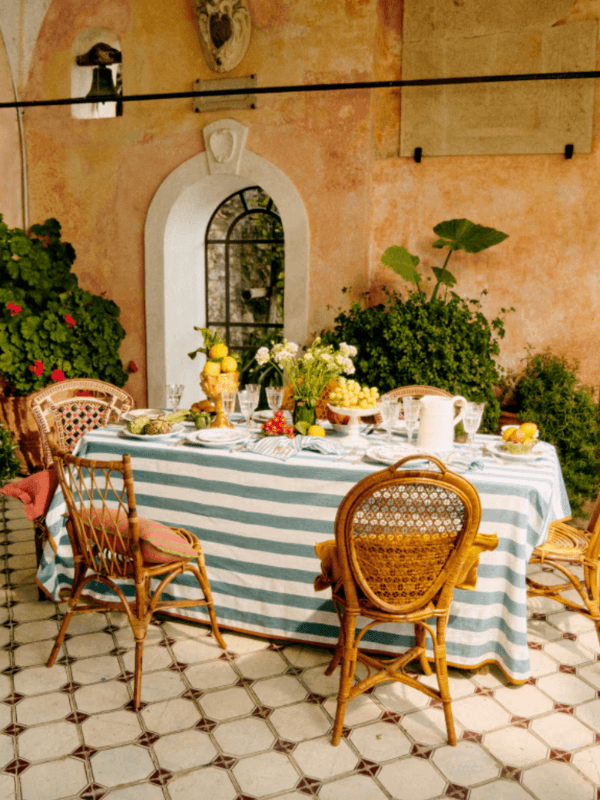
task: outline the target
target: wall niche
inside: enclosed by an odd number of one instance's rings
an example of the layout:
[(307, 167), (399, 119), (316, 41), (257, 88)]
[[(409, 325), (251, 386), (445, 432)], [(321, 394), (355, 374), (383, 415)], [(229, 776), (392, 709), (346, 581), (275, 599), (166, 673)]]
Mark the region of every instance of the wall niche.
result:
[(122, 66), (121, 47), (118, 39), (108, 28), (96, 27), (81, 33), (74, 42), (72, 50), (71, 83), (71, 98), (89, 97), (91, 102), (71, 105), (72, 117), (80, 119), (100, 119), (121, 116), (123, 111), (122, 97)]

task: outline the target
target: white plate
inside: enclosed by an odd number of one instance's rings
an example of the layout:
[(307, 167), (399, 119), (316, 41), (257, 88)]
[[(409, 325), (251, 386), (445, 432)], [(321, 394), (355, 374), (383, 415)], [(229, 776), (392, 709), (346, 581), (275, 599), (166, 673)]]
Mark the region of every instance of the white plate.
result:
[(168, 439), (175, 434), (181, 433), (186, 427), (181, 423), (175, 423), (169, 433), (161, 434), (136, 434), (131, 432), (126, 428), (121, 431), (121, 435), (130, 438), (139, 439), (149, 441), (157, 440), (158, 441)]
[(214, 448), (227, 448), (244, 441), (248, 438), (250, 433), (246, 430), (221, 428), (208, 428), (194, 431), (185, 438), (189, 443)]
[(146, 415), (152, 418), (156, 418), (166, 413), (159, 409), (135, 409), (126, 413), (121, 416), (121, 420), (128, 422), (138, 417)]
[(512, 453), (507, 450), (504, 442), (499, 441), (497, 442), (493, 442), (487, 445), (487, 449), (495, 455), (508, 460), (519, 462), (535, 461), (541, 457), (543, 457), (545, 448), (542, 443), (536, 444), (528, 453), (520, 454)]
[[(379, 445), (366, 449), (366, 456), (372, 460), (389, 465), (393, 465), (403, 458), (410, 455), (431, 455), (442, 461), (451, 454), (445, 451), (443, 452), (426, 451), (409, 444), (395, 444), (391, 445)], [(409, 462), (410, 466), (414, 465), (416, 466), (425, 463), (430, 463), (427, 458), (416, 460)]]

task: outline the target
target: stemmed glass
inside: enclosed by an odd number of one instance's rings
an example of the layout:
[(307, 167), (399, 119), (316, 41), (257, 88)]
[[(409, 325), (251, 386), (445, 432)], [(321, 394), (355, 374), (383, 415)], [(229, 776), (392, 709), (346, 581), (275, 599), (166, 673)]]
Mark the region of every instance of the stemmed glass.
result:
[(475, 454), (474, 444), (475, 434), (480, 427), (486, 403), (467, 402), (464, 414), (462, 421), (464, 429), (468, 436), (468, 451), (471, 456)]
[(276, 411), (280, 409), (283, 397), (284, 391), (283, 387), (270, 386), (266, 388), (267, 401), (270, 409), (274, 415)]
[(229, 429), (233, 426), (231, 422), (231, 417), (234, 411), (237, 392), (236, 390), (221, 390), (221, 403), (223, 412), (225, 415)]
[(176, 411), (179, 405), (184, 389), (184, 385), (173, 383), (166, 384), (167, 407)]
[(258, 407), (260, 396), (261, 387), (260, 384), (246, 384), (244, 388), (248, 393), (253, 398), (254, 402), (251, 413), (253, 414), (257, 407)]
[(380, 400), (379, 405), (383, 423), (386, 429), (386, 435), (385, 444), (392, 444), (392, 432), (399, 415), (400, 407), (397, 398), (385, 397)]
[(246, 425), (249, 429), (251, 426), (251, 418), (257, 403), (254, 394), (246, 389), (238, 392), (238, 398), (241, 411), (246, 420)]
[(418, 424), (420, 409), (420, 399), (411, 396), (402, 398), (403, 411), (404, 419), (408, 437), (408, 442), (411, 443), (413, 434), (417, 428)]

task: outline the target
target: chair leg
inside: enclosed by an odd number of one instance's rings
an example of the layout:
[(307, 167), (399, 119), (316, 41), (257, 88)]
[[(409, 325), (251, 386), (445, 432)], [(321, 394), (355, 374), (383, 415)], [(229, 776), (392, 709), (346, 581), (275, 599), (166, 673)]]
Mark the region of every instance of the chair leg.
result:
[(226, 650), (227, 646), (220, 632), (214, 608), (214, 603), (210, 586), (203, 561), (203, 557), (198, 557), (198, 572), (197, 577), (205, 598), (209, 615), (212, 633), (221, 648)]
[(143, 638), (139, 639), (136, 638), (135, 660), (134, 675), (134, 689), (133, 706), (135, 710), (139, 709), (141, 702), (142, 667), (144, 644), (147, 632), (147, 628), (144, 632)]
[(449, 745), (454, 746), (457, 744), (457, 739), (453, 717), (449, 687), (446, 657), (445, 634), (445, 630), (441, 630), (438, 624), (438, 629), (437, 642), (434, 642), (434, 652), (436, 671), (440, 694), (443, 705), (444, 715), (447, 729), (448, 741)]
[(332, 735), (332, 745), (336, 747), (340, 743), (346, 707), (352, 685), (356, 665), (357, 653), (357, 649), (354, 644), (355, 636), (355, 618), (347, 615), (344, 619), (344, 630), (343, 635), (345, 643), (343, 650), (339, 688), (336, 712)]
[(84, 587), (85, 568), (77, 577), (77, 582), (68, 601), (68, 609), (64, 617), (57, 637), (46, 664), (47, 667), (52, 667), (54, 664), (59, 651), (62, 644), (72, 617), (74, 612), (73, 610), (77, 604)]
[(426, 638), (426, 631), (424, 627), (417, 622), (415, 625), (415, 641), (418, 646), (423, 648), (423, 650), (419, 655), (419, 662), (425, 675), (432, 675), (432, 670), (430, 664), (426, 656), (425, 650)]

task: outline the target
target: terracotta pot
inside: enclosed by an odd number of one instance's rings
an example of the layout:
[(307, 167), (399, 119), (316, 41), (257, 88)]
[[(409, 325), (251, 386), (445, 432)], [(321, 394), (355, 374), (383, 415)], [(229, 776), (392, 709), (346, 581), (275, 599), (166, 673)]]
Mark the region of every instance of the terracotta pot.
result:
[(16, 455), (21, 463), (21, 474), (28, 474), (44, 468), (44, 458), (39, 431), (33, 416), (28, 407), (29, 397), (16, 397), (0, 394), (0, 420), (11, 432), (18, 447)]

